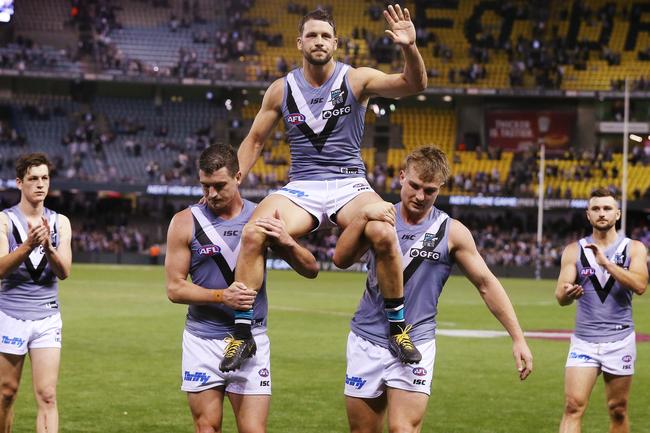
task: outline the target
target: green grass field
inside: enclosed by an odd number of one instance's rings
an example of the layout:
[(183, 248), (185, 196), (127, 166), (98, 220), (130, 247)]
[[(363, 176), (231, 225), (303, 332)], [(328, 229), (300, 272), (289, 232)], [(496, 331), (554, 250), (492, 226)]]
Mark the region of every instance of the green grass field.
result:
[[(107, 433), (119, 432), (156, 433), (193, 432), (193, 428), (184, 393), (180, 391), (180, 345), (186, 307), (170, 303), (165, 296), (163, 267), (74, 265), (72, 277), (60, 285), (64, 327), (61, 375), (58, 394), (62, 432)], [(363, 291), (363, 273), (323, 273), (315, 280), (302, 279), (291, 271), (271, 271), (269, 278), (269, 332), (272, 344), (273, 393), (268, 431), (281, 433), (344, 432), (347, 428), (342, 391), (345, 372), (345, 348), (349, 320)], [(509, 338), (478, 339), (439, 336), (432, 394), (423, 431), (446, 433), (536, 433), (557, 431), (563, 403), (563, 367), (569, 343), (565, 341), (528, 340), (535, 357), (534, 373), (526, 382), (519, 381), (512, 361)], [(553, 298), (554, 281), (512, 280), (503, 280), (525, 330), (572, 328), (575, 307), (558, 307)], [(474, 288), (464, 279), (452, 276), (444, 291), (440, 302), (439, 329), (500, 329), (499, 324), (488, 312)], [(630, 409), (633, 432), (650, 432), (650, 343), (640, 343)], [(15, 432), (33, 431), (35, 412), (29, 367), (26, 366), (16, 408)], [(608, 427), (601, 380), (594, 391), (584, 425), (584, 432), (606, 432)], [(650, 295), (634, 299), (636, 331), (650, 333)], [(236, 432), (230, 407), (225, 408), (224, 432)]]

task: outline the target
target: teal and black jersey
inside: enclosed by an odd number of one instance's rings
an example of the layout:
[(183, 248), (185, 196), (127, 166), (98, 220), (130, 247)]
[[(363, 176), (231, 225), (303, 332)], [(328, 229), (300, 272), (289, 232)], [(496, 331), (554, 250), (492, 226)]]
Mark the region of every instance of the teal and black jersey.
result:
[(315, 89), (304, 78), (302, 68), (293, 70), (285, 77), (282, 113), (290, 146), (291, 160), (289, 175), (290, 181), (307, 180), (327, 180), (351, 177), (365, 177), (365, 167), (360, 155), (360, 147), (363, 135), (366, 107), (358, 103), (350, 88), (347, 76), (350, 66), (337, 61), (332, 76), (321, 86)]
[[(207, 205), (190, 205), (193, 217), (194, 232), (191, 247), (190, 275), (193, 283), (209, 289), (224, 289), (234, 282), (235, 268), (240, 247), (241, 234), (244, 226), (248, 221), (257, 205), (244, 199), (244, 207), (239, 215), (229, 220), (224, 220), (213, 214)], [(234, 332), (234, 311), (222, 304), (189, 305), (185, 328), (189, 333), (202, 338), (223, 339)], [(264, 282), (258, 293), (253, 308), (253, 330), (255, 334), (265, 331), (268, 306)]]
[[(405, 320), (414, 327), (409, 333), (415, 344), (432, 340), (435, 336), (438, 299), (451, 271), (453, 261), (449, 254), (448, 239), (451, 220), (447, 214), (434, 207), (428, 216), (420, 224), (410, 225), (403, 221), (400, 214), (400, 202), (396, 206), (396, 228), (402, 255), (405, 304)], [(389, 324), (385, 315), (383, 298), (378, 286), (375, 254), (369, 249), (368, 274), (366, 289), (351, 323), (351, 330), (356, 334), (373, 343), (388, 348)]]

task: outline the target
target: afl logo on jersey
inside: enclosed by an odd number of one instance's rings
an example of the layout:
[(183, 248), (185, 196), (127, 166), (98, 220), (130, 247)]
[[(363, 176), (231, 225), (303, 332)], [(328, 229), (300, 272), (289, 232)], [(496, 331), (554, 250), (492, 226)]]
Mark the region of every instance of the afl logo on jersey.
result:
[(203, 245), (205, 246), (201, 246), (198, 250), (198, 254), (202, 256), (212, 256), (218, 254), (221, 250), (219, 246), (215, 245)]
[(581, 277), (589, 277), (593, 275), (595, 275), (595, 271), (593, 268), (589, 267), (586, 267), (582, 269), (580, 273)]
[(427, 374), (427, 370), (425, 368), (419, 367), (417, 367), (412, 370), (412, 373), (417, 376), (424, 376)]
[(289, 123), (294, 125), (298, 125), (301, 124), (305, 122), (305, 116), (300, 113), (292, 113), (288, 115), (285, 118), (288, 124)]

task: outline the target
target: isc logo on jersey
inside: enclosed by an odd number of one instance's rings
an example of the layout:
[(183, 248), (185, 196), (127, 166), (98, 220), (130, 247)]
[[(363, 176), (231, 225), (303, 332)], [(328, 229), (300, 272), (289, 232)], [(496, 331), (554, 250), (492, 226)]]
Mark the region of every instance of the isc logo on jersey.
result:
[(322, 113), (322, 118), (324, 119), (328, 119), (332, 117), (337, 117), (346, 115), (351, 113), (351, 108), (350, 104), (340, 108), (336, 108), (329, 110), (324, 110)]
[(218, 254), (221, 250), (219, 246), (215, 245), (203, 245), (205, 246), (201, 246), (198, 250), (198, 254), (202, 256), (212, 256)]
[(294, 125), (298, 125), (301, 124), (305, 122), (305, 116), (300, 113), (292, 113), (288, 115), (285, 118), (288, 124), (289, 123)]

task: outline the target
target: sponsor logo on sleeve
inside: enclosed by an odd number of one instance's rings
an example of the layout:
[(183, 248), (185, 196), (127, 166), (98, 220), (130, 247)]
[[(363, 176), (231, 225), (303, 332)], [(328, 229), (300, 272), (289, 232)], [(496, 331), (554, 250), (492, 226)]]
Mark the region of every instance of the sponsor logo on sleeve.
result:
[(270, 374), (268, 369), (264, 368), (263, 368), (259, 370), (258, 373), (261, 377), (268, 377), (269, 375)]

